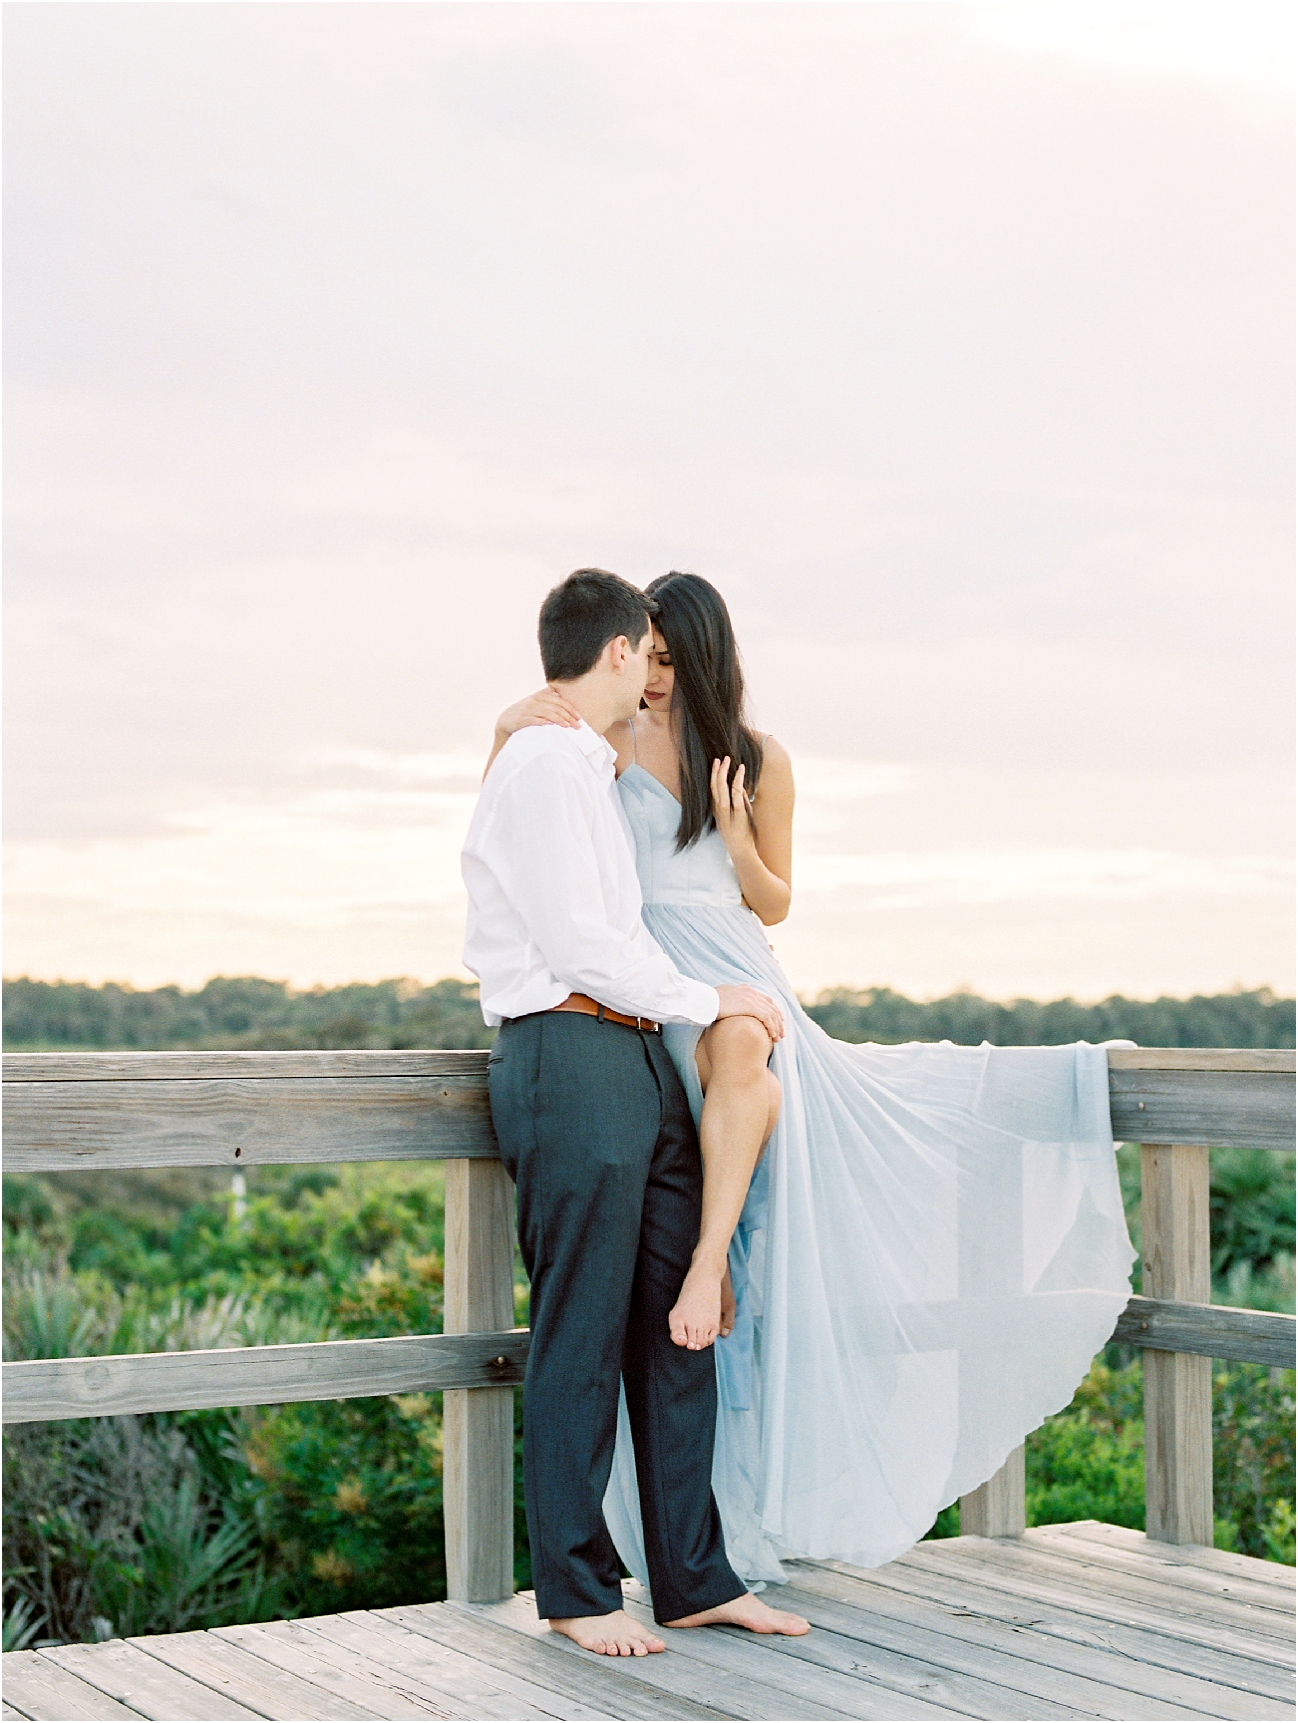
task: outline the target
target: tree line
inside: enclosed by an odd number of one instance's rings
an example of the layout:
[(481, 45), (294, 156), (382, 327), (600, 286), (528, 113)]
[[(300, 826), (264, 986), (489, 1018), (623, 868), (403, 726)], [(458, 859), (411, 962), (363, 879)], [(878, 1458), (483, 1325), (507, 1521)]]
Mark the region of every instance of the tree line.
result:
[[(468, 1048), (489, 1046), (493, 1033), (482, 1023), (476, 985), (448, 978), (429, 985), (402, 979), (300, 990), (260, 977), (215, 977), (197, 990), (39, 981), (24, 976), (4, 982), (3, 1041), (8, 1050), (104, 1049), (108, 1050), (382, 1048)], [(991, 1001), (965, 990), (925, 1002), (883, 988), (827, 990), (806, 1004), (809, 1014), (831, 1035), (849, 1042), (953, 1041), (957, 1044), (1036, 1045), (1126, 1038), (1144, 1046), (1293, 1048), (1295, 1044), (1295, 1002), (1265, 988), (1183, 998), (1131, 999), (1118, 995), (1090, 1005), (1072, 999)]]

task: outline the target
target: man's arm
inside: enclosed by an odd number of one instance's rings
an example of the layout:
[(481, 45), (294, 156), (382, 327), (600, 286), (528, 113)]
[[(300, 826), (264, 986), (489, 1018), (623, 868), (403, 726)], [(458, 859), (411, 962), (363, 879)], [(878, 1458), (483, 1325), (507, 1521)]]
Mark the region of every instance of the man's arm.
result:
[(584, 763), (559, 752), (544, 752), (518, 768), (499, 786), (491, 826), (492, 862), (505, 892), (553, 974), (574, 990), (589, 994), (614, 1009), (663, 1021), (708, 1025), (717, 1018), (721, 1002), (716, 988), (682, 976), (642, 926), (628, 934), (608, 922), (592, 833), (593, 796), (582, 775), (589, 773)]

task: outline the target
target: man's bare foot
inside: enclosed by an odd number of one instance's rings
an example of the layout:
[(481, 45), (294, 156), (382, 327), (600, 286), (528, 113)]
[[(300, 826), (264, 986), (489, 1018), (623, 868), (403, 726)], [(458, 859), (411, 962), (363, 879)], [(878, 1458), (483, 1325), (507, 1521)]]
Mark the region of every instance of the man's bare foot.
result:
[(692, 1264), (685, 1278), (677, 1302), (669, 1313), (669, 1332), (674, 1343), (692, 1350), (704, 1349), (712, 1345), (720, 1332), (722, 1311), (721, 1272), (703, 1265)]
[(753, 1594), (745, 1593), (740, 1597), (711, 1609), (666, 1624), (669, 1628), (678, 1629), (715, 1625), (735, 1625), (758, 1633), (800, 1636), (809, 1632), (810, 1624), (803, 1618), (792, 1613), (773, 1610)]
[(733, 1330), (736, 1318), (737, 1305), (728, 1264), (721, 1283), (721, 1310), (719, 1334), (720, 1338), (728, 1338)]
[(548, 1624), (552, 1631), (563, 1634), (588, 1651), (609, 1656), (643, 1656), (665, 1650), (665, 1642), (650, 1630), (642, 1626), (622, 1609), (608, 1614), (573, 1618), (551, 1618)]

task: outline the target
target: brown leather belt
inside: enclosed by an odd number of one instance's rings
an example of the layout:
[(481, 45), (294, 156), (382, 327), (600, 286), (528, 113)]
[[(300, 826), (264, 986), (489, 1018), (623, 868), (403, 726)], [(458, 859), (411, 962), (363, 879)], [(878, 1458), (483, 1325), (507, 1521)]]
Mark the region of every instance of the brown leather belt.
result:
[(659, 1023), (651, 1019), (623, 1014), (601, 1004), (589, 996), (574, 991), (566, 999), (550, 1009), (557, 1012), (575, 1012), (596, 1017), (601, 1021), (608, 1021), (654, 1033), (661, 1033), (661, 1027)]

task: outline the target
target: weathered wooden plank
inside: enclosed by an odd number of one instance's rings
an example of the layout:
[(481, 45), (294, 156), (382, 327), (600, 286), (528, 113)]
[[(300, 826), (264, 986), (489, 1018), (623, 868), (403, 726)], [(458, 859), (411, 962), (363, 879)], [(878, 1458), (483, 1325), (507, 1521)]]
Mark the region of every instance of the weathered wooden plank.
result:
[[(693, 1656), (723, 1670), (760, 1678), (787, 1695), (791, 1713), (801, 1697), (815, 1697), (827, 1703), (845, 1705), (852, 1717), (894, 1719), (900, 1714), (996, 1718), (999, 1723), (1096, 1715), (1069, 1704), (1033, 1699), (1012, 1688), (945, 1670), (927, 1659), (927, 1644), (901, 1655), (877, 1641), (847, 1638), (828, 1629), (823, 1620), (816, 1621), (812, 1634), (799, 1638), (772, 1636), (758, 1640), (740, 1630), (660, 1630), (671, 1654)], [(653, 1625), (652, 1609), (633, 1598), (627, 1601), (628, 1611), (647, 1625)], [(786, 1607), (782, 1593), (777, 1606)]]
[[(230, 1348), (203, 1352), (113, 1356), (88, 1359), (28, 1361), (4, 1365), (6, 1422), (20, 1422), (116, 1413), (368, 1396), (374, 1394), (512, 1385), (521, 1382), (527, 1347), (527, 1331), (512, 1329), (484, 1349), (479, 1338), (455, 1348), (442, 1336), (406, 1336), (377, 1340), (326, 1342), (280, 1347)], [(1169, 1321), (1182, 1322), (1181, 1311), (1205, 1308), (1133, 1300), (1131, 1308), (1142, 1311), (1151, 1305), (1174, 1312)], [(1207, 1355), (1220, 1356), (1217, 1327), (1209, 1326), (1211, 1340), (1186, 1334)], [(1272, 1324), (1293, 1320), (1245, 1311), (1242, 1317)], [(1159, 1329), (1158, 1338), (1181, 1344), (1182, 1330)], [(502, 1462), (494, 1493), (509, 1497)], [(1135, 1338), (1136, 1330), (1119, 1329), (1120, 1336)]]
[(1076, 1538), (1134, 1553), (1144, 1553), (1161, 1565), (1189, 1566), (1207, 1571), (1219, 1571), (1283, 1590), (1291, 1602), (1294, 1598), (1296, 1581), (1293, 1567), (1233, 1552), (1198, 1546), (1174, 1546), (1160, 1543), (1139, 1531), (1094, 1520), (1084, 1520), (1037, 1528), (1040, 1533)]
[[(900, 1654), (926, 1659), (937, 1670), (980, 1678), (1019, 1693), (1030, 1708), (1035, 1700), (1074, 1706), (1094, 1716), (1120, 1718), (1132, 1723), (1174, 1716), (1210, 1716), (1226, 1719), (1279, 1719), (1288, 1715), (1284, 1704), (1139, 1662), (1098, 1644), (1077, 1643), (1038, 1631), (1028, 1611), (1012, 1622), (1000, 1618), (1004, 1601), (991, 1597), (991, 1613), (984, 1612), (984, 1593), (965, 1584), (959, 1609), (887, 1587), (855, 1584), (845, 1576), (822, 1570), (809, 1576), (807, 1563), (789, 1565), (791, 1585), (780, 1601), (850, 1645), (889, 1646)], [(941, 1689), (934, 1695), (954, 1701), (958, 1689)]]
[(1272, 1071), (1206, 1071), (1154, 1069), (1134, 1070), (1110, 1068), (1110, 1101), (1113, 1132), (1117, 1139), (1164, 1145), (1184, 1144), (1293, 1150), (1295, 1138), (1295, 1093), (1293, 1076)]
[(500, 1387), (522, 1382), (529, 1339), (528, 1330), (517, 1329), (488, 1334), (408, 1336), (169, 1353), (16, 1362), (3, 1365), (3, 1421), (26, 1422), (168, 1410), (279, 1404), (474, 1387)]
[(1020, 1444), (996, 1473), (976, 1490), (961, 1497), (959, 1504), (961, 1533), (987, 1537), (1016, 1536), (1025, 1527), (1025, 1446)]
[[(1127, 1686), (1158, 1695), (1157, 1679), (1191, 1677), (1240, 1695), (1248, 1703), (1267, 1701), (1293, 1708), (1293, 1672), (1272, 1663), (1164, 1633), (1156, 1626), (1134, 1625), (1088, 1603), (1079, 1609), (1055, 1596), (1044, 1597), (1017, 1576), (1006, 1576), (1004, 1583), (994, 1583), (981, 1572), (941, 1558), (935, 1562), (906, 1565), (898, 1561), (867, 1571), (834, 1560), (812, 1564), (814, 1578), (808, 1579), (799, 1567), (798, 1585), (819, 1591), (833, 1579), (943, 1607), (949, 1614), (948, 1632), (954, 1633), (963, 1620), (980, 1642), (994, 1621), (1016, 1636), (1030, 1632), (1088, 1652), (1101, 1650), (1128, 1661)], [(1212, 1715), (1251, 1718), (1261, 1712), (1224, 1708)], [(861, 1593), (851, 1589), (831, 1594), (856, 1602)], [(927, 1547), (940, 1549), (963, 1540), (941, 1540)]]
[[(5, 1057), (5, 1123), (15, 1170), (57, 1170), (89, 1165), (209, 1165), (494, 1155), (482, 1050), (434, 1052), (363, 1050), (318, 1052), (19, 1054)], [(1292, 1055), (1257, 1051), (1201, 1053), (1197, 1050), (1112, 1051), (1109, 1057), (1115, 1133), (1147, 1142), (1207, 1141), (1293, 1148)]]
[(1029, 1530), (1023, 1535), (1027, 1546), (1036, 1546), (1052, 1554), (1091, 1567), (1095, 1565), (1139, 1579), (1180, 1586), (1198, 1596), (1210, 1598), (1223, 1597), (1253, 1608), (1270, 1610), (1293, 1631), (1292, 1623), (1295, 1612), (1293, 1595), (1282, 1588), (1214, 1570), (1183, 1564), (1174, 1566), (1146, 1553), (1060, 1536), (1054, 1527)]
[[(269, 1052), (261, 1050), (13, 1052), (2, 1055), (3, 1081), (90, 1081), (248, 1077), (439, 1076), (478, 1072), (485, 1079), (488, 1049), (334, 1049)], [(1281, 1049), (1111, 1048), (1106, 1051), (1110, 1071), (1247, 1072), (1292, 1076), (1295, 1071), (1295, 1051)]]
[(207, 1685), (150, 1657), (126, 1641), (112, 1640), (97, 1645), (71, 1644), (45, 1650), (42, 1655), (139, 1714), (162, 1723), (187, 1723), (210, 1719), (210, 1723), (229, 1723), (230, 1719), (255, 1718), (258, 1713), (217, 1692)]
[[(493, 1602), (513, 1594), (514, 1448), (514, 1402), (511, 1388), (447, 1391), (443, 1405), (443, 1482), (448, 1594), (453, 1600)], [(446, 1170), (444, 1329), (449, 1333), (507, 1330), (513, 1323), (514, 1186), (501, 1162), (456, 1160)]]
[(6, 1701), (0, 1700), (0, 1718), (7, 1719), (23, 1719), (27, 1715), (19, 1711)]
[(1290, 1678), (1293, 1665), (1291, 1647), (1247, 1627), (1216, 1619), (1209, 1614), (1189, 1615), (1147, 1595), (1143, 1602), (1077, 1579), (1058, 1578), (1014, 1560), (1014, 1547), (999, 1543), (986, 1555), (967, 1548), (933, 1557), (926, 1553), (931, 1546), (920, 1544), (895, 1564), (918, 1571), (933, 1571), (978, 1585), (1108, 1623), (1142, 1628), (1181, 1646), (1196, 1645), (1227, 1652), (1254, 1665), (1269, 1663)]
[(871, 1668), (876, 1657), (890, 1654), (922, 1682), (925, 1696), (944, 1701), (974, 1717), (999, 1719), (1075, 1716), (1121, 1718), (1130, 1723), (1145, 1719), (1196, 1718), (1203, 1714), (1189, 1707), (1151, 1699), (1119, 1687), (1046, 1666), (997, 1647), (969, 1644), (943, 1634), (940, 1612), (929, 1605), (931, 1619), (919, 1628), (797, 1588), (783, 1601), (813, 1622), (813, 1632), (805, 1642), (788, 1642), (790, 1655), (799, 1655), (796, 1645), (806, 1644), (806, 1655), (834, 1655), (849, 1668), (855, 1663)]
[(1202, 1592), (1153, 1574), (1132, 1575), (1097, 1551), (1088, 1556), (1084, 1548), (1076, 1555), (1053, 1549), (1049, 1543), (1022, 1539), (1012, 1544), (970, 1542), (962, 1552), (966, 1559), (982, 1562), (1000, 1572), (1017, 1573), (1072, 1587), (1107, 1602), (1122, 1599), (1141, 1606), (1155, 1606), (1166, 1619), (1164, 1631), (1196, 1635), (1204, 1623), (1213, 1628), (1231, 1628), (1255, 1641), (1252, 1651), (1292, 1666), (1293, 1622), (1283, 1611), (1259, 1608), (1250, 1601)]
[(485, 1086), (488, 1050), (333, 1049), (280, 1051), (143, 1051), (6, 1053), (0, 1061), (4, 1083), (174, 1081), (391, 1077), (474, 1078)]
[(1211, 1358), (1263, 1363), (1276, 1368), (1295, 1368), (1295, 1318), (1289, 1315), (1133, 1296), (1114, 1330), (1112, 1338), (1147, 1349), (1186, 1353)]
[(246, 1626), (233, 1626), (211, 1630), (213, 1636), (239, 1646), (271, 1664), (367, 1709), (390, 1723), (427, 1717), (451, 1717), (455, 1710), (445, 1702), (419, 1696), (387, 1669), (355, 1655), (343, 1667), (330, 1653), (331, 1648), (320, 1637), (300, 1628), (295, 1622), (283, 1621)]
[(4, 1124), (7, 1164), (15, 1172), (127, 1167), (224, 1166), (496, 1156), (497, 1152), (484, 1082), (476, 1076), (257, 1079), (26, 1083), (4, 1084)]
[(138, 1719), (144, 1714), (110, 1697), (101, 1690), (47, 1658), (44, 1652), (18, 1651), (4, 1654), (1, 1662), (5, 1696), (30, 1719), (38, 1719), (45, 1723), (77, 1723), (81, 1720)]
[[(1213, 1539), (1213, 1499), (1210, 1359), (1186, 1354), (1149, 1350), (1144, 1353), (1143, 1371), (1147, 1534), (1162, 1542), (1211, 1546)], [(1153, 1299), (1208, 1305), (1211, 1295), (1209, 1236), (1209, 1156), (1206, 1147), (1142, 1145), (1142, 1293)]]
[(1142, 1048), (1125, 1049), (1112, 1048), (1106, 1049), (1110, 1072), (1151, 1070), (1205, 1072), (1215, 1071), (1256, 1072), (1294, 1076), (1296, 1056), (1293, 1049)]
[(479, 1619), (473, 1607), (451, 1604), (402, 1606), (374, 1613), (481, 1660), (493, 1668), (605, 1710), (620, 1718), (655, 1719), (700, 1719), (733, 1718), (739, 1714), (732, 1708), (715, 1708), (676, 1696), (665, 1696), (660, 1689), (638, 1679), (648, 1659), (635, 1659), (631, 1669), (622, 1661), (566, 1655), (563, 1647), (569, 1644), (548, 1632), (530, 1639), (495, 1621)]
[(419, 1708), (417, 1714), (433, 1713), (462, 1719), (475, 1718), (471, 1707), (442, 1681), (431, 1678), (428, 1668), (417, 1671), (410, 1660), (397, 1660), (389, 1655), (389, 1641), (378, 1627), (343, 1630), (343, 1640), (329, 1628), (332, 1618), (319, 1618), (261, 1624), (263, 1631), (298, 1654), (319, 1660), (323, 1670), (317, 1680), (333, 1682), (332, 1670), (347, 1676), (361, 1676), (376, 1684), (385, 1695), (384, 1717), (401, 1716), (401, 1707), (407, 1702)]
[[(770, 1687), (768, 1679), (721, 1669), (692, 1655), (665, 1653), (635, 1659), (636, 1680), (671, 1696), (676, 1703), (684, 1700), (707, 1706), (735, 1718), (751, 1719), (755, 1723), (787, 1723), (790, 1694)], [(538, 1618), (532, 1593), (521, 1593), (511, 1599), (491, 1605), (453, 1604), (449, 1607), (506, 1628), (534, 1645), (549, 1644), (573, 1661), (611, 1663), (581, 1649), (565, 1636), (556, 1635)], [(797, 1713), (801, 1723), (816, 1719), (863, 1718), (859, 1702), (852, 1710), (801, 1696)], [(925, 1714), (954, 1715), (939, 1706)]]
[(374, 1612), (356, 1611), (342, 1615), (308, 1618), (300, 1625), (333, 1640), (341, 1646), (357, 1648), (454, 1695), (470, 1718), (515, 1723), (521, 1719), (579, 1719), (602, 1723), (613, 1714), (569, 1699), (537, 1684), (493, 1668), (481, 1660), (413, 1632)]
[[(344, 1645), (327, 1635), (322, 1635), (320, 1643), (326, 1645), (326, 1655), (343, 1668), (353, 1668), (356, 1658), (362, 1658), (365, 1668), (386, 1668), (390, 1673), (390, 1680), (402, 1683), (403, 1689), (429, 1699), (454, 1706), (456, 1716), (472, 1716), (474, 1723), (481, 1723), (476, 1713), (471, 1713), (460, 1698), (445, 1693), (445, 1672), (440, 1683), (413, 1672), (411, 1661), (396, 1661), (385, 1656), (388, 1640), (380, 1639), (377, 1631), (369, 1647), (363, 1653), (358, 1641)], [(409, 1638), (434, 1650), (433, 1640), (419, 1640), (413, 1632)], [(534, 1716), (545, 1716), (545, 1711), (540, 1706), (532, 1708)], [(519, 1718), (519, 1712), (515, 1706), (514, 1718)]]
[(319, 1685), (283, 1670), (239, 1646), (202, 1630), (131, 1639), (128, 1643), (165, 1664), (204, 1683), (265, 1718), (290, 1718), (308, 1723), (336, 1720), (381, 1718), (382, 1712), (355, 1704)]

